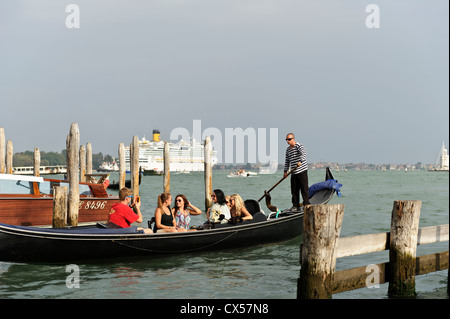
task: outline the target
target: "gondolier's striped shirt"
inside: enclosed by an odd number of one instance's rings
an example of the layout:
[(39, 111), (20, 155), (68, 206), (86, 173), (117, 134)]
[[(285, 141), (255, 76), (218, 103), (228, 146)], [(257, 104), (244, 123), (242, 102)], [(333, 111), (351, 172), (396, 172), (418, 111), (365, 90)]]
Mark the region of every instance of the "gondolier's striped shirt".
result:
[(298, 174), (308, 169), (307, 160), (307, 155), (306, 151), (304, 147), (301, 143), (297, 142), (296, 143), (295, 145), (292, 149), (289, 145), (286, 150), (286, 159), (285, 163), (284, 172), (286, 172), (290, 170), (291, 169), (295, 168), (298, 162), (301, 161), (301, 165), (295, 169), (292, 173), (293, 174)]

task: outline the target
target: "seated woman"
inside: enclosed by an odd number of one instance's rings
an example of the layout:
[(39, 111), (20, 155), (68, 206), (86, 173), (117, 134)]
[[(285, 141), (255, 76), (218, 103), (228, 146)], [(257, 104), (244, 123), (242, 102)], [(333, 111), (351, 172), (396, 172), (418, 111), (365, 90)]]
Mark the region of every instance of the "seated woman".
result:
[(230, 208), (231, 208), (230, 199), (230, 195), (226, 195), (225, 198), (226, 201), (226, 205)]
[(156, 228), (158, 233), (165, 232), (181, 232), (186, 230), (181, 228), (179, 229), (176, 225), (175, 220), (173, 216), (172, 211), (170, 208), (170, 205), (172, 201), (172, 197), (170, 193), (163, 193), (158, 196), (158, 206), (155, 211), (155, 220)]
[[(229, 208), (226, 204), (225, 196), (222, 190), (216, 188), (211, 196), (213, 203), (213, 205), (209, 208), (207, 212), (207, 216), (208, 220), (212, 223), (227, 223), (231, 217), (230, 213)], [(223, 219), (221, 219), (221, 215), (223, 215)]]
[(230, 196), (230, 202), (231, 206), (230, 210), (231, 216), (231, 221), (235, 223), (241, 220), (252, 220), (253, 218), (246, 208), (243, 200), (240, 195), (236, 194), (234, 194)]
[(185, 195), (180, 194), (176, 196), (175, 201), (175, 206), (172, 210), (175, 217), (176, 223), (176, 227), (185, 229), (189, 231), (189, 227), (191, 219), (191, 215), (199, 215), (202, 213), (200, 209), (190, 203), (187, 199)]

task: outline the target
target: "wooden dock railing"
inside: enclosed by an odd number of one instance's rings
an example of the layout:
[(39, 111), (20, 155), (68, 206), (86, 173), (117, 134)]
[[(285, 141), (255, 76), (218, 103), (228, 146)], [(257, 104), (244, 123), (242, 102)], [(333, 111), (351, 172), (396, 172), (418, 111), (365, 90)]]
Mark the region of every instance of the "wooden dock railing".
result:
[[(416, 257), (416, 246), (449, 240), (449, 224), (443, 225), (418, 228), (421, 205), (421, 201), (395, 201), (392, 213), (390, 232), (339, 238), (343, 214), (343, 205), (330, 205), (308, 206), (304, 208), (303, 241), (301, 248), (301, 269), (298, 284), (298, 298), (311, 299), (331, 298), (332, 294), (371, 286), (389, 282), (388, 295), (392, 297), (409, 297), (415, 295), (415, 276), (450, 268), (448, 251)], [(383, 251), (389, 249), (389, 262), (374, 264), (335, 272), (336, 259), (346, 257)]]

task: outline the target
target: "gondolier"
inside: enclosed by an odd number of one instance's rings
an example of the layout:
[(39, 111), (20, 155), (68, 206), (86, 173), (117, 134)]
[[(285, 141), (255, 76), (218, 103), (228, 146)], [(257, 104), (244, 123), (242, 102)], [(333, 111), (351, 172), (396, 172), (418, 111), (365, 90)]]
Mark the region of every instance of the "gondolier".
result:
[(286, 150), (286, 155), (284, 171), (284, 176), (286, 177), (289, 170), (293, 169), (291, 176), (291, 191), (293, 207), (290, 209), (294, 211), (300, 210), (300, 199), (299, 194), (301, 190), (303, 201), (303, 205), (309, 205), (308, 180), (308, 176), (307, 172), (308, 168), (306, 151), (304, 147), (301, 143), (295, 141), (295, 137), (293, 133), (289, 133), (286, 137), (286, 140), (289, 145)]

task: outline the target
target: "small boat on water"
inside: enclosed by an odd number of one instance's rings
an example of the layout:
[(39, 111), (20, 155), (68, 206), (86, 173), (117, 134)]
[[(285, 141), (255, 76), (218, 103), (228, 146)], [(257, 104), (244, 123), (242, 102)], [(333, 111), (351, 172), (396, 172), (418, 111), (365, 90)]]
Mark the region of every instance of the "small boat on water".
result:
[(159, 176), (163, 175), (163, 171), (161, 171), (155, 168), (156, 169), (144, 169), (143, 171), (143, 175), (148, 176)]
[(97, 169), (98, 172), (114, 172), (119, 171), (119, 167), (117, 163), (115, 162), (109, 163), (111, 162), (103, 162)]
[[(79, 260), (93, 260), (142, 256), (152, 257), (162, 255), (235, 248), (287, 241), (302, 235), (303, 225), (303, 211), (281, 210), (266, 216), (256, 200), (246, 200), (245, 204), (253, 219), (236, 223), (218, 224), (204, 224), (197, 228), (201, 230), (178, 233), (155, 233), (147, 234), (139, 233), (136, 227), (114, 229), (108, 228), (103, 224), (88, 226), (57, 228), (53, 229), (47, 228), (17, 226), (0, 224), (0, 261), (23, 262), (71, 262)], [(311, 203), (324, 204), (328, 202), (337, 189), (325, 187), (317, 190), (310, 199)]]
[(258, 174), (254, 172), (242, 170), (236, 170), (238, 171), (231, 172), (231, 173), (226, 176), (228, 177), (246, 177), (257, 176)]
[[(53, 186), (69, 186), (68, 181), (31, 176), (0, 174), (0, 223), (24, 226), (34, 226), (51, 225), (53, 216)], [(118, 201), (118, 197), (109, 195), (100, 180), (100, 183), (79, 183), (80, 202), (79, 223), (106, 221), (112, 205)]]
[[(117, 182), (113, 181), (113, 182), (109, 184), (108, 188), (110, 189), (119, 190), (119, 182)], [(131, 188), (131, 179), (125, 181), (125, 187), (130, 188)], [(143, 172), (142, 174), (142, 170), (140, 167), (139, 174), (139, 185), (141, 184), (142, 178)]]

